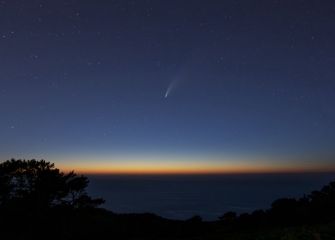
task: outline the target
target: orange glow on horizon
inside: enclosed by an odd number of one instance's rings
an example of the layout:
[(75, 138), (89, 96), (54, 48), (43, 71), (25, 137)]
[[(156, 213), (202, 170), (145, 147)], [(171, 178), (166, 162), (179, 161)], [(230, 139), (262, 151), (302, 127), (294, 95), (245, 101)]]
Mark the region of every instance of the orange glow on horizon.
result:
[(301, 166), (271, 166), (267, 165), (259, 166), (260, 165), (252, 166), (212, 166), (204, 164), (191, 164), (187, 166), (180, 164), (166, 166), (161, 164), (151, 165), (144, 164), (142, 165), (118, 165), (105, 165), (107, 166), (100, 165), (94, 166), (90, 165), (84, 166), (62, 166), (59, 168), (66, 172), (74, 170), (76, 173), (85, 174), (94, 174), (129, 175), (174, 175), (181, 174), (179, 175), (204, 174), (250, 174), (273, 173), (293, 173), (316, 172), (335, 172), (335, 166), (306, 166), (302, 169)]

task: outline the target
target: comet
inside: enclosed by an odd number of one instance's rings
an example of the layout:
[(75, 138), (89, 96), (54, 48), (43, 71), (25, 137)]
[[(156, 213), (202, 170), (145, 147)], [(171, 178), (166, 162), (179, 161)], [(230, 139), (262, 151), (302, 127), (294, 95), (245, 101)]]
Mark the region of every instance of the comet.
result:
[(164, 98), (168, 98), (169, 94), (170, 96), (171, 91), (175, 89), (179, 81), (179, 79), (173, 79), (175, 80), (171, 81), (165, 93)]

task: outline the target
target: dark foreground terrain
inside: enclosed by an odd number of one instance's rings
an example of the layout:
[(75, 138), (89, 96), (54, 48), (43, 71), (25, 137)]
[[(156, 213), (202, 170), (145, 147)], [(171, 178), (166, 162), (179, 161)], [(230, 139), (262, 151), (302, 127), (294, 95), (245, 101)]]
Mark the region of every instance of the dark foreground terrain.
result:
[(335, 239), (335, 221), (320, 223), (274, 224), (265, 222), (249, 221), (247, 220), (234, 223), (228, 223), (223, 221), (207, 222), (202, 222), (198, 217), (185, 221), (177, 221), (164, 219), (151, 214), (116, 214), (100, 209), (74, 210), (73, 211), (57, 210), (50, 211), (48, 215), (39, 217), (19, 214), (7, 216), (2, 215), (1, 224), (1, 239), (242, 239), (325, 239)]
[(316, 239), (335, 239), (335, 182), (331, 182), (320, 190), (312, 192), (298, 199), (290, 198), (279, 199), (273, 202), (271, 208), (264, 210), (257, 210), (251, 213), (239, 214), (232, 212), (224, 213), (217, 221), (207, 222), (196, 216), (184, 221), (180, 220), (168, 220), (150, 213), (138, 214), (117, 214), (97, 207), (103, 203), (103, 199), (89, 197), (85, 190), (88, 184), (88, 179), (83, 176), (79, 176), (72, 172), (67, 174), (60, 172), (54, 165), (44, 161), (28, 160), (11, 160), (0, 163), (0, 239), (154, 239), (276, 239)]

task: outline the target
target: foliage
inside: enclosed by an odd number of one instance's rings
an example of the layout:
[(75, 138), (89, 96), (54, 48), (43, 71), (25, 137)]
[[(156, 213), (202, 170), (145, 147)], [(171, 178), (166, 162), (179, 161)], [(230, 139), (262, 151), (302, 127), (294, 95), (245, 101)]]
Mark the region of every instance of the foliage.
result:
[(43, 160), (38, 161), (34, 159), (30, 160), (17, 160), (13, 159), (0, 163), (0, 208), (5, 209), (11, 209), (28, 210), (40, 212), (55, 207), (67, 207), (72, 208), (95, 207), (103, 203), (103, 199), (93, 199), (87, 195), (85, 190), (89, 182), (86, 176), (79, 176), (72, 171), (72, 172), (66, 174), (55, 168), (54, 164)]

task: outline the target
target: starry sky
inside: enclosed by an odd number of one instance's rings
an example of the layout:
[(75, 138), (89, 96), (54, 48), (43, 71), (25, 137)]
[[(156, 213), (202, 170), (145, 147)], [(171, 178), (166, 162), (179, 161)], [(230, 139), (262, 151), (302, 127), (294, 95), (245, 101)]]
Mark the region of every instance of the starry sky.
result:
[(44, 158), (64, 168), (96, 172), (163, 172), (268, 171), (272, 169), (335, 169), (335, 93), (335, 2), (330, 0), (284, 0), (226, 1), (148, 0), (111, 0), (107, 1), (71, 0), (0, 0), (0, 159), (19, 158)]

